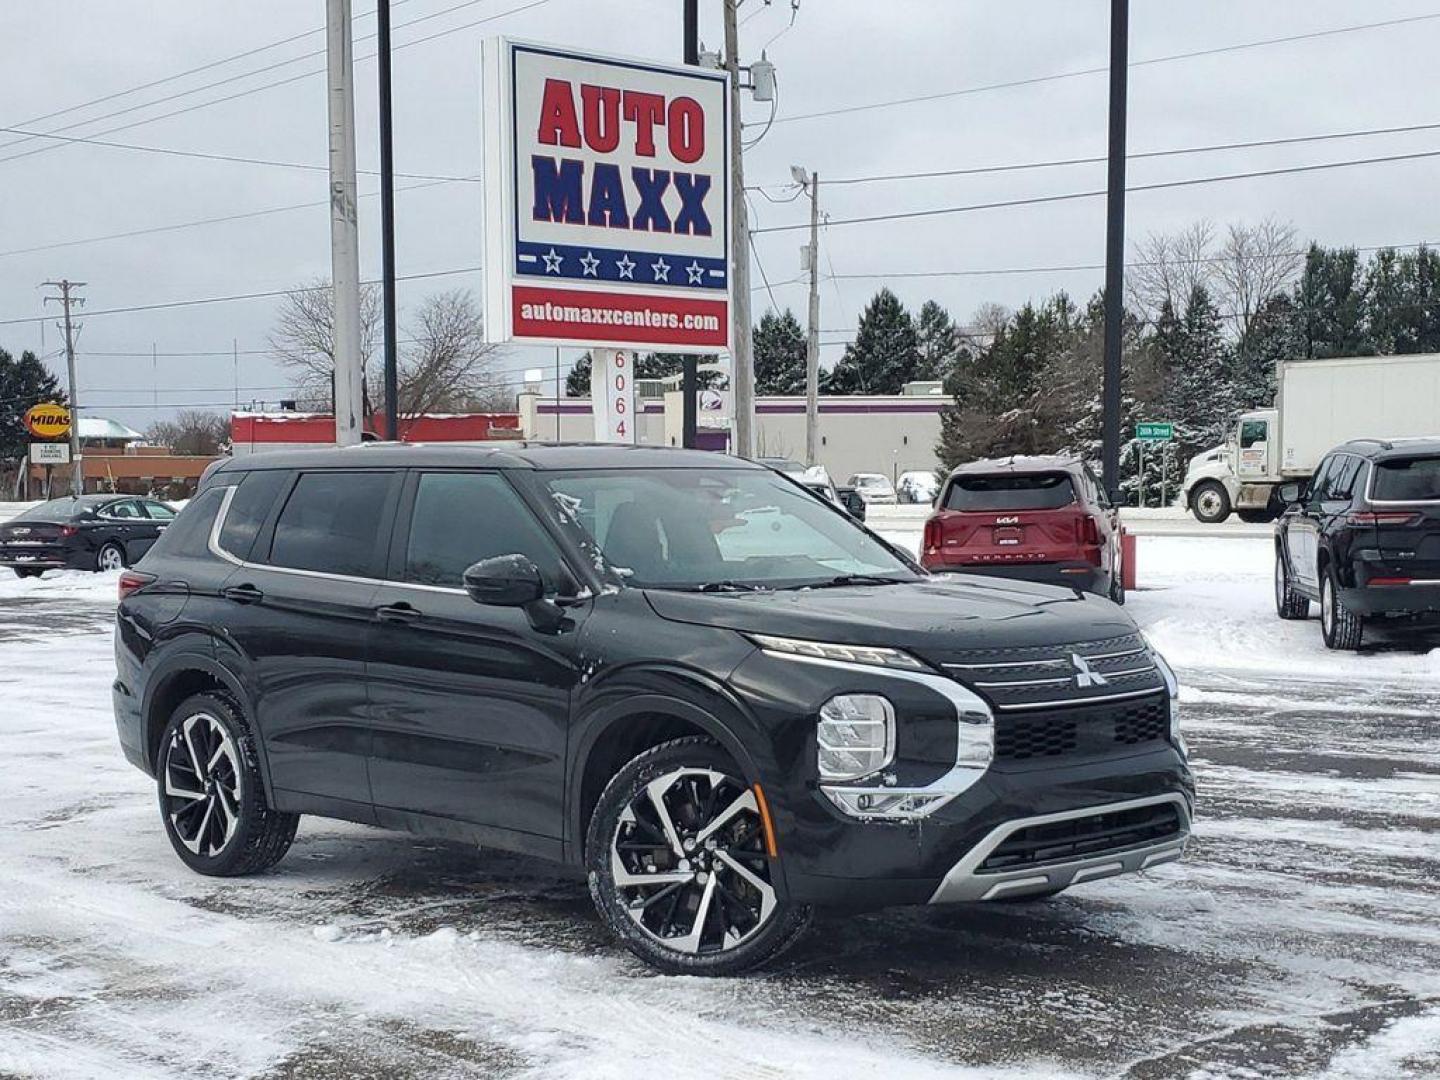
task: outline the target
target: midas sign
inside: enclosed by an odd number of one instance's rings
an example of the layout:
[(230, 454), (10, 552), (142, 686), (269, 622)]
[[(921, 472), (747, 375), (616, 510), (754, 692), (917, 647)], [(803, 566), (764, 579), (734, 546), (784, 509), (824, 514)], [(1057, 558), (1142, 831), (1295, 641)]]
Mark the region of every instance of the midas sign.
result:
[(727, 84), (723, 73), (593, 56), (506, 40), (488, 42), (485, 58), (486, 118), (487, 326), (493, 339), (714, 352), (728, 349), (730, 329), (729, 214)]
[(23, 423), (29, 433), (39, 439), (62, 438), (69, 435), (71, 427), (71, 415), (68, 408), (54, 403), (42, 403), (31, 407), (24, 415)]

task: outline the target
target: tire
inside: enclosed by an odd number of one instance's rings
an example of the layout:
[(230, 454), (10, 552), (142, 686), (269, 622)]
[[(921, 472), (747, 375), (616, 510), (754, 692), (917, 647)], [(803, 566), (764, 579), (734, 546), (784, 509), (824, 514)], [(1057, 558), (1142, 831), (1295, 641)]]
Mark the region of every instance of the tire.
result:
[(1291, 581), (1283, 552), (1277, 547), (1275, 555), (1274, 588), (1277, 615), (1283, 620), (1303, 620), (1309, 618), (1310, 600), (1295, 590)]
[(128, 562), (123, 545), (114, 540), (103, 545), (99, 550), (96, 557), (96, 570), (100, 572), (118, 571), (128, 566)]
[(1340, 651), (1357, 651), (1360, 647), (1363, 635), (1363, 618), (1347, 609), (1339, 598), (1337, 585), (1332, 568), (1327, 565), (1321, 573), (1321, 625), (1323, 638), (1327, 648)]
[(1269, 523), (1275, 520), (1276, 515), (1268, 509), (1239, 509), (1235, 511), (1242, 522), (1253, 524), (1262, 524)]
[(1118, 568), (1112, 572), (1108, 593), (1108, 598), (1117, 605), (1123, 606), (1126, 601), (1126, 592), (1122, 575)]
[(40, 577), (45, 572), (41, 569), (25, 567), (13, 567), (13, 572), (19, 578), (23, 579)]
[(1191, 495), (1191, 508), (1196, 519), (1205, 524), (1220, 524), (1229, 517), (1231, 510), (1230, 498), (1223, 484), (1215, 480), (1206, 480), (1197, 484)]
[[(157, 790), (163, 826), (178, 857), (195, 872), (211, 876), (242, 876), (266, 870), (281, 859), (293, 843), (300, 815), (276, 812), (266, 804), (253, 736), (238, 704), (227, 695), (212, 693), (192, 696), (181, 703), (173, 713), (162, 736), (156, 762)], [(194, 758), (204, 758), (204, 765), (196, 769)]]
[(772, 862), (765, 854), (764, 832), (752, 789), (731, 757), (706, 736), (688, 736), (659, 745), (633, 758), (613, 777), (598, 800), (587, 830), (586, 862), (590, 892), (600, 916), (633, 954), (664, 973), (719, 976), (736, 975), (774, 959), (798, 940), (810, 924), (810, 908), (787, 901), (773, 887)]

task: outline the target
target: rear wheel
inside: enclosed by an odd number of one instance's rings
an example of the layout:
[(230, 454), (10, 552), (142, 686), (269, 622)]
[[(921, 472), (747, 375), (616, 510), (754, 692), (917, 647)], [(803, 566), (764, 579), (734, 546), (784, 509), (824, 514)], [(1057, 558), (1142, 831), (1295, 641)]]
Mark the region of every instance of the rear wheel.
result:
[(41, 576), (43, 573), (43, 569), (24, 567), (14, 567), (13, 570), (16, 576), (22, 579)]
[(1310, 600), (1293, 588), (1283, 552), (1277, 548), (1275, 559), (1274, 582), (1276, 610), (1279, 617), (1284, 620), (1302, 620), (1309, 617)]
[(157, 787), (164, 828), (177, 854), (192, 870), (211, 876), (240, 876), (268, 869), (287, 852), (295, 836), (300, 816), (274, 811), (265, 801), (253, 738), (237, 703), (219, 694), (201, 694), (187, 699), (175, 710), (162, 736), (157, 764)]
[(1230, 498), (1223, 484), (1214, 480), (1206, 480), (1197, 485), (1191, 497), (1192, 512), (1198, 521), (1209, 524), (1217, 524), (1226, 520), (1231, 512)]
[(96, 566), (98, 571), (107, 572), (118, 571), (128, 566), (123, 546), (113, 541), (105, 544), (99, 551), (96, 558)]
[(1363, 635), (1363, 621), (1360, 616), (1346, 608), (1338, 594), (1338, 589), (1333, 570), (1327, 565), (1321, 574), (1321, 625), (1324, 641), (1327, 647), (1334, 650), (1354, 651), (1359, 649)]
[(1242, 522), (1254, 524), (1261, 524), (1268, 523), (1274, 520), (1276, 516), (1270, 509), (1239, 509), (1235, 512)]
[(586, 858), (591, 896), (603, 919), (632, 952), (658, 970), (673, 974), (734, 975), (768, 961), (793, 944), (809, 925), (810, 911), (781, 897), (775, 888), (757, 796), (733, 760), (710, 739), (692, 736), (667, 742), (634, 758), (612, 779), (598, 801), (587, 832)]

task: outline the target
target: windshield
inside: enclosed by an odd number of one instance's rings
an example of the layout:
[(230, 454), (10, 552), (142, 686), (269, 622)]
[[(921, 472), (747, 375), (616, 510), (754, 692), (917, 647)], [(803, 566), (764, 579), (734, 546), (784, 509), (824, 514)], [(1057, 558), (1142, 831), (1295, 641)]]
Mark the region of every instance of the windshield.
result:
[(1373, 498), (1379, 501), (1416, 502), (1440, 500), (1440, 457), (1421, 457), (1406, 459), (1380, 461), (1376, 469), (1373, 490)]
[(772, 473), (755, 470), (703, 469), (589, 471), (547, 474), (543, 484), (566, 526), (580, 529), (582, 546), (599, 550), (606, 565), (631, 585), (645, 588), (739, 590), (750, 588), (795, 588), (832, 583), (839, 577), (860, 576), (910, 581), (919, 576), (909, 565), (856, 523), (798, 486)]
[(14, 520), (27, 520), (60, 521), (67, 520), (88, 509), (90, 505), (71, 496), (45, 502), (31, 508), (18, 515)]
[(955, 478), (946, 497), (945, 507), (950, 510), (974, 512), (1059, 509), (1075, 501), (1074, 491), (1069, 475), (1063, 472), (1053, 473), (981, 475), (960, 476)]

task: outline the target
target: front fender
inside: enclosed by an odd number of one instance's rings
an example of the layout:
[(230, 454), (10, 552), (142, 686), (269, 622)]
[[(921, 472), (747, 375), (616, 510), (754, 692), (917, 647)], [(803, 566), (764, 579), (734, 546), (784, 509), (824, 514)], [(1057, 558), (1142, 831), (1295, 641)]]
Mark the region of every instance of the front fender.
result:
[(1230, 468), (1228, 462), (1222, 460), (1202, 464), (1187, 471), (1183, 484), (1184, 501), (1187, 508), (1191, 506), (1193, 490), (1200, 482), (1209, 479), (1217, 480), (1223, 484), (1233, 506), (1238, 498), (1240, 485), (1239, 481)]

